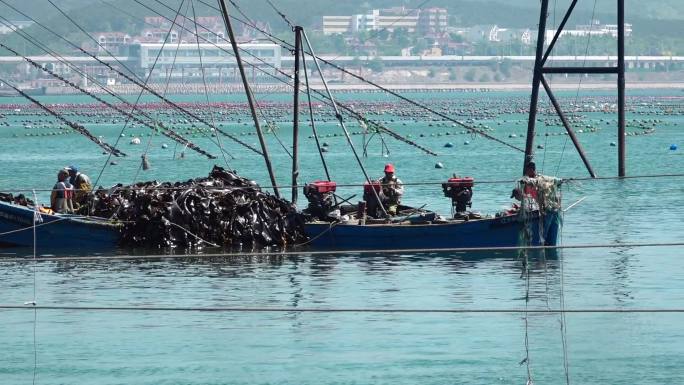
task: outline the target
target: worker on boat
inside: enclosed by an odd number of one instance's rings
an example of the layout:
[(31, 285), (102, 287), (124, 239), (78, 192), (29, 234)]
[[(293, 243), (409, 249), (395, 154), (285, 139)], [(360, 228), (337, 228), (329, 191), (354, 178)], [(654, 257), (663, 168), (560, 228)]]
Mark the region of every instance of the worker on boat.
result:
[(74, 192), (72, 186), (69, 182), (69, 172), (65, 169), (60, 169), (57, 176), (57, 182), (52, 189), (50, 200), (51, 208), (54, 212), (61, 213), (73, 213), (73, 201), (72, 201)]
[(396, 215), (404, 190), (402, 181), (395, 176), (395, 168), (393, 164), (386, 164), (384, 170), (385, 176), (378, 180), (381, 186), (380, 197), (383, 205), (388, 214), (392, 215)]
[(543, 175), (537, 173), (535, 163), (531, 161), (525, 164), (524, 175), (519, 181), (518, 188), (521, 192), (521, 207), (527, 210), (537, 210), (557, 212), (561, 209), (561, 193), (560, 188), (563, 183), (563, 179)]
[(72, 165), (67, 168), (69, 175), (69, 183), (73, 186), (74, 190), (74, 200), (77, 205), (83, 205), (87, 199), (88, 194), (92, 191), (92, 185), (89, 177), (85, 173), (80, 173), (78, 168), (76, 165)]
[(510, 198), (514, 199), (517, 201), (519, 201), (512, 204), (511, 208), (505, 211), (505, 215), (513, 215), (518, 213), (520, 209), (520, 204), (518, 203), (523, 201), (523, 194), (522, 190), (518, 187), (517, 187), (512, 190)]
[(522, 190), (523, 196), (526, 196), (536, 200), (538, 197), (538, 193), (537, 188), (533, 180), (537, 178), (536, 165), (532, 160), (525, 165), (524, 173), (524, 177), (521, 181), (522, 185), (523, 183)]

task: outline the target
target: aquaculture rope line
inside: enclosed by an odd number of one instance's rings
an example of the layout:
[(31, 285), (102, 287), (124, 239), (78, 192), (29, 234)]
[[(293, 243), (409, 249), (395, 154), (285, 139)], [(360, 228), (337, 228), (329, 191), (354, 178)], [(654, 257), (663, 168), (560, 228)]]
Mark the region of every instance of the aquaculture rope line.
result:
[(566, 313), (571, 314), (595, 314), (614, 313), (618, 314), (631, 313), (684, 313), (684, 308), (611, 308), (555, 309), (450, 309), (391, 308), (308, 308), (286, 307), (175, 307), (149, 306), (82, 306), (60, 305), (44, 305), (27, 307), (23, 305), (1, 304), (0, 309), (13, 310), (30, 310), (34, 309), (43, 310), (90, 311), (146, 311), (175, 312), (268, 312), (279, 313), (283, 312), (308, 313), (397, 313), (420, 314), (436, 313), (459, 314), (517, 314), (521, 313), (550, 314)]
[[(649, 178), (666, 178), (670, 177), (675, 178), (684, 177), (684, 173), (675, 173), (673, 174), (662, 174), (640, 175), (625, 176), (621, 177), (617, 176), (597, 177), (562, 177), (564, 182), (581, 181), (595, 181), (618, 180), (640, 179)], [(115, 187), (120, 190), (132, 189), (135, 190), (184, 190), (189, 187), (153, 187), (147, 186), (143, 187), (129, 186)], [(37, 191), (39, 192), (52, 191), (52, 189), (24, 187), (19, 188), (3, 188), (3, 191), (16, 192), (22, 192)], [(473, 184), (504, 184), (517, 183), (519, 179), (513, 180), (475, 180)], [(403, 183), (403, 186), (413, 186), (436, 185), (440, 185), (447, 182), (446, 181), (433, 181), (411, 182)], [(363, 187), (365, 184), (355, 183), (338, 183), (336, 187)], [(236, 189), (267, 188), (271, 188), (274, 186), (268, 186), (252, 187), (245, 186), (241, 187), (230, 187)], [(285, 189), (295, 187), (291, 185), (278, 185), (276, 187)], [(209, 190), (214, 189), (227, 189), (224, 187), (203, 187), (201, 188)], [(73, 191), (79, 191), (77, 188)]]
[[(157, 255), (115, 255), (69, 256), (65, 257), (53, 256), (38, 257), (36, 261), (77, 261), (100, 260), (148, 260), (171, 259), (197, 259), (232, 258), (267, 257), (325, 256), (340, 255), (375, 254), (408, 254), (441, 253), (488, 252), (499, 251), (580, 249), (604, 249), (650, 247), (673, 247), (684, 246), (684, 242), (663, 242), (661, 243), (635, 243), (613, 244), (583, 244), (548, 246), (518, 246), (496, 247), (451, 248), (415, 249), (378, 249), (342, 250), (308, 250), (273, 252), (244, 252), (222, 253), (193, 254)], [(0, 262), (27, 262), (27, 258), (0, 258)]]

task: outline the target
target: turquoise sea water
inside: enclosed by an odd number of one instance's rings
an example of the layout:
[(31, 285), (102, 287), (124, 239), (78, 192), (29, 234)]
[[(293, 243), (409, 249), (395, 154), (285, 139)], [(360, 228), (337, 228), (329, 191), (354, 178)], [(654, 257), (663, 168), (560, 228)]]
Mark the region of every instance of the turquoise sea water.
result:
[[(525, 323), (522, 314), (222, 312), (82, 311), (46, 310), (37, 312), (36, 332), (37, 384), (521, 384), (526, 382)], [(526, 283), (516, 254), (488, 253), (329, 255), (203, 260), (42, 262), (36, 265), (36, 292), (39, 305), (110, 306), (265, 307), (399, 309), (522, 309), (525, 305)], [(530, 262), (530, 309), (557, 309), (563, 291), (566, 309), (603, 309), (684, 308), (684, 265), (680, 248), (620, 248), (608, 249), (568, 249)], [(567, 349), (571, 383), (595, 384), (674, 384), (684, 382), (684, 315), (675, 313), (593, 313), (566, 315)], [(683, 178), (644, 179), (568, 182), (563, 193), (566, 206), (586, 196), (585, 200), (564, 215), (563, 244), (612, 244), (642, 242), (678, 242), (684, 237)], [(515, 179), (522, 168), (522, 154), (446, 123), (396, 116), (402, 111), (380, 106), (388, 126), (439, 153), (436, 158), (385, 137), (391, 154), (382, 157), (379, 139), (375, 138), (364, 161), (373, 176), (381, 174), (383, 163), (393, 162), (405, 183), (446, 180), (453, 172), (486, 181)], [(3, 110), (8, 127), (0, 127), (1, 190), (51, 187), (58, 168), (75, 162), (94, 179), (107, 160), (96, 145), (75, 134), (36, 136), (59, 131), (53, 123), (41, 128), (37, 117), (14, 112), (14, 107)], [(628, 174), (684, 173), (681, 95), (675, 91), (630, 92), (629, 132), (644, 133), (644, 126), (655, 127), (653, 134), (628, 136)], [(523, 93), (411, 94), (426, 103), (454, 109), (463, 106), (478, 116), (473, 123), (494, 129), (488, 133), (523, 148), (527, 116), (513, 107), (526, 101)], [(0, 384), (31, 383), (34, 364), (34, 312), (27, 310), (0, 310)], [(597, 173), (603, 177), (617, 174), (615, 114), (600, 111), (610, 94), (586, 93), (578, 102), (582, 118), (577, 128), (597, 131), (578, 134)], [(559, 315), (537, 314), (528, 316), (529, 362), (532, 376), (536, 384), (565, 384)], [(149, 154), (153, 169), (140, 172), (137, 180), (181, 180), (206, 175), (214, 163), (223, 164), (223, 159), (209, 161), (187, 151), (184, 159), (172, 159), (174, 144), (164, 137), (152, 136)], [(587, 176), (581, 161), (559, 126), (543, 124), (549, 117), (541, 114), (536, 162), (546, 175)], [(326, 155), (333, 178), (340, 183), (362, 183), (362, 176), (336, 124), (329, 119), (319, 127), (331, 149)], [(132, 183), (149, 137), (146, 128), (127, 129), (120, 148), (130, 156), (105, 169), (99, 184)], [(21, 304), (34, 298), (33, 264), (0, 261), (0, 304)], [(490, 214), (510, 204), (510, 183), (476, 185), (473, 208)], [(261, 158), (224, 139), (225, 148), (236, 157), (228, 165), (263, 185), (269, 184)], [(446, 213), (450, 208), (438, 185), (408, 186), (404, 202)], [(324, 177), (308, 126), (302, 138), (302, 181)], [(232, 133), (255, 145), (246, 115), (218, 114), (214, 116)], [(273, 135), (267, 137), (280, 185), (288, 185), (291, 163)], [(122, 124), (78, 116), (96, 134), (113, 144)], [(339, 97), (350, 104), (391, 99), (375, 94), (343, 94)], [(281, 140), (289, 146), (291, 137), (284, 117), (279, 119)], [(217, 155), (216, 147), (199, 133), (190, 138)], [(44, 97), (49, 103), (85, 103), (88, 99)], [(287, 103), (287, 95), (266, 95), (261, 100)], [(204, 100), (197, 96), (178, 96), (175, 100), (191, 102)], [(131, 134), (142, 137), (143, 145), (130, 145)], [(343, 197), (358, 193), (358, 188), (342, 188)], [(26, 252), (4, 249), (0, 250), (7, 257)], [(566, 93), (564, 103), (575, 102), (575, 93)], [(218, 97), (214, 99), (240, 102), (240, 97)], [(350, 122), (352, 132), (359, 130), (358, 122)], [(38, 198), (44, 201), (48, 193), (37, 191)], [(445, 169), (434, 169), (435, 162), (444, 163)], [(4, 105), (18, 101), (4, 97)], [(362, 136), (353, 136), (358, 148)]]

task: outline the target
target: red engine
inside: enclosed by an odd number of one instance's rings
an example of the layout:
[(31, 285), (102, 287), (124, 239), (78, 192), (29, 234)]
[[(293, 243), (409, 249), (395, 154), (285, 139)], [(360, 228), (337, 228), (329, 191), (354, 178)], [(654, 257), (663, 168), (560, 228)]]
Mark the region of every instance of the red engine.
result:
[(308, 214), (322, 220), (326, 220), (335, 206), (334, 192), (336, 191), (336, 182), (332, 181), (315, 181), (305, 185), (303, 189), (305, 195), (309, 202), (307, 209)]
[(309, 187), (317, 192), (322, 194), (336, 191), (336, 182), (332, 181), (315, 181), (308, 184)]
[(442, 184), (444, 195), (452, 200), (452, 211), (455, 217), (464, 215), (462, 214), (467, 212), (467, 208), (472, 206), (472, 194), (473, 196), (472, 188), (474, 184), (474, 179), (471, 177), (454, 177), (447, 180), (447, 182)]
[(472, 188), (474, 184), (474, 178), (470, 177), (456, 177), (452, 178), (449, 178), (446, 184), (450, 185), (454, 187), (467, 188), (465, 187)]
[(374, 181), (370, 183), (366, 182), (364, 184), (364, 194), (372, 194), (373, 189), (378, 193), (380, 193), (382, 188), (381, 183), (379, 182)]

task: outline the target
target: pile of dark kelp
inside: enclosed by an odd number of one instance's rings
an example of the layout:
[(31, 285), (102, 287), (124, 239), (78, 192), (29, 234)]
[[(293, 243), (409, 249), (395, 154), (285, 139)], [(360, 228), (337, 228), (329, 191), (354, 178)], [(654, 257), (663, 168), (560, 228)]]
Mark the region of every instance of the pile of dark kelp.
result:
[(0, 201), (8, 203), (11, 203), (24, 206), (33, 206), (33, 201), (29, 199), (23, 194), (15, 195), (8, 193), (0, 192)]
[(84, 214), (89, 210), (90, 215), (114, 219), (122, 222), (121, 244), (125, 246), (156, 247), (185, 247), (202, 246), (208, 243), (224, 247), (256, 247), (293, 245), (306, 241), (302, 218), (290, 203), (262, 191), (255, 182), (238, 176), (232, 172), (215, 165), (208, 177), (174, 183), (143, 182), (127, 186), (119, 185), (107, 190), (101, 188), (95, 191), (88, 205), (84, 205), (79, 213)]

